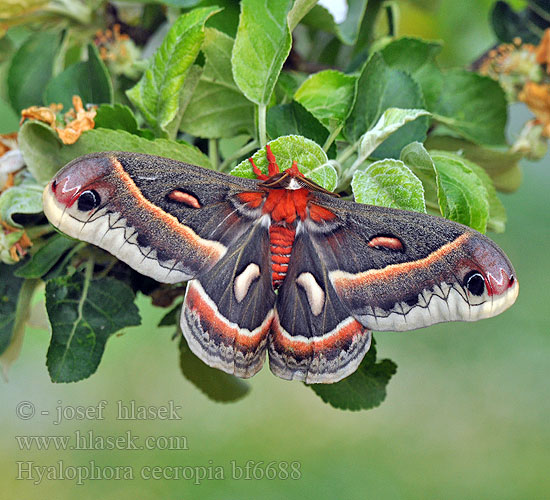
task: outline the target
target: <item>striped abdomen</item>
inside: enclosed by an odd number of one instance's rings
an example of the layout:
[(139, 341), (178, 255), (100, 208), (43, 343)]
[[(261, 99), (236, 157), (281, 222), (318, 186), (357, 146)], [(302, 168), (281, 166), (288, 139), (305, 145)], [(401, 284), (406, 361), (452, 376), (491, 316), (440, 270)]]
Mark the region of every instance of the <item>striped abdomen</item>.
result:
[(270, 243), (272, 266), (272, 283), (274, 288), (277, 289), (283, 281), (287, 272), (295, 236), (295, 229), (286, 227), (282, 225), (271, 225), (269, 229)]

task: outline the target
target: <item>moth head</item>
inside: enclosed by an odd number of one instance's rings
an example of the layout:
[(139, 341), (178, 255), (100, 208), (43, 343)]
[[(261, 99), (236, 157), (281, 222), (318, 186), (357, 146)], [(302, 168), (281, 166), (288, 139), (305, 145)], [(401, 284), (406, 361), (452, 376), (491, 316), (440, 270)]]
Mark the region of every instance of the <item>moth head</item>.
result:
[(106, 154), (95, 154), (78, 158), (62, 168), (46, 187), (43, 194), (44, 210), (46, 215), (51, 222), (58, 227), (62, 216), (66, 214), (82, 220), (88, 217), (101, 206), (103, 202), (111, 196), (114, 189), (112, 182), (108, 182), (107, 176), (113, 171), (110, 167), (111, 161)]
[(281, 172), (269, 144), (266, 144), (266, 157), (268, 161), (268, 174), (263, 174), (256, 165), (253, 158), (249, 158), (249, 161), (257, 178), (262, 181), (259, 186), (272, 189), (281, 189), (296, 190), (305, 188), (311, 191), (317, 191), (334, 196), (338, 197), (339, 195), (325, 189), (321, 186), (306, 177), (299, 169), (297, 161), (293, 161), (291, 167), (286, 170)]
[(479, 317), (492, 316), (501, 312), (514, 303), (519, 291), (519, 287), (514, 268), (505, 254), (490, 239), (478, 234), (472, 234), (464, 246), (468, 256), (463, 260), (458, 270), (458, 278), (471, 306), (484, 306), (479, 309)]

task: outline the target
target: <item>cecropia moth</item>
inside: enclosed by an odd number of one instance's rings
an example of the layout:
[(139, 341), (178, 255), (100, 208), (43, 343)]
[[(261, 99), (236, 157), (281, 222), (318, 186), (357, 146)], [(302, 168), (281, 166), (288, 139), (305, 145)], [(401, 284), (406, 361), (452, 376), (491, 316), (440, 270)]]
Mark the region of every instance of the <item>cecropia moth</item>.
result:
[(67, 235), (100, 246), (141, 273), (163, 283), (188, 282), (181, 318), (181, 328), (192, 351), (207, 364), (240, 377), (251, 377), (261, 369), (267, 349), (271, 370), (279, 377), (313, 383), (334, 383), (354, 372), (371, 344), (371, 330), (410, 330), (445, 321), (472, 321), (497, 315), (515, 302), (519, 288), (512, 264), (492, 240), (465, 226), (432, 215), (367, 205), (339, 199), (301, 174), (295, 162), (291, 168), (281, 173), (268, 145), (269, 174), (262, 174), (251, 159), (257, 179), (239, 178), (170, 159), (126, 152), (106, 152), (79, 157), (60, 170), (44, 191), (44, 211), (51, 223)]

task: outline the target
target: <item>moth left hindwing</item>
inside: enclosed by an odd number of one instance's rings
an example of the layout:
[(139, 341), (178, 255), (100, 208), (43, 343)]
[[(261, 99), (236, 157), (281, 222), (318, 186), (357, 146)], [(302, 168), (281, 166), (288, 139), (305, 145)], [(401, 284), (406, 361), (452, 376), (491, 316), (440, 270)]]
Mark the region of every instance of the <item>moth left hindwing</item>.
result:
[(276, 297), (271, 284), (269, 237), (267, 228), (256, 222), (232, 244), (225, 255), (212, 268), (198, 276), (188, 284), (181, 321), (182, 330), (192, 351), (209, 365), (240, 377), (249, 378), (262, 368), (265, 357), (265, 350), (273, 316), (273, 307)]

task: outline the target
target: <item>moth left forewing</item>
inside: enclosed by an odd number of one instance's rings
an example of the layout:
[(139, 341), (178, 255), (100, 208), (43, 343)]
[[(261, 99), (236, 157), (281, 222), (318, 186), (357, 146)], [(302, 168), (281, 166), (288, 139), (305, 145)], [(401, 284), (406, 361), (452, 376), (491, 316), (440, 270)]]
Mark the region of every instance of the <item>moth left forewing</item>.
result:
[(247, 229), (247, 216), (236, 216), (237, 208), (231, 203), (232, 193), (256, 187), (255, 181), (235, 178), (173, 160), (148, 155), (120, 152), (108, 152), (84, 156), (72, 162), (61, 170), (44, 191), (44, 211), (53, 225), (70, 236), (96, 245), (108, 251), (138, 271), (161, 282), (176, 283), (190, 279), (222, 258), (231, 242)]
[(341, 301), (363, 325), (374, 330), (410, 330), (445, 321), (473, 321), (499, 314), (513, 303), (518, 293), (518, 287), (513, 268), (505, 254), (490, 240), (474, 230), (438, 217), (400, 210), (356, 204), (318, 195), (318, 202), (338, 215), (337, 219), (330, 224), (310, 226), (313, 243), (329, 269), (329, 279)]
[(309, 383), (330, 383), (337, 382), (355, 371), (370, 346), (371, 338), (370, 332), (356, 320), (344, 306), (329, 280), (328, 270), (319, 257), (306, 231), (297, 231), (287, 274), (278, 294), (269, 345), (270, 368), (279, 377), (290, 380), (299, 380)]

